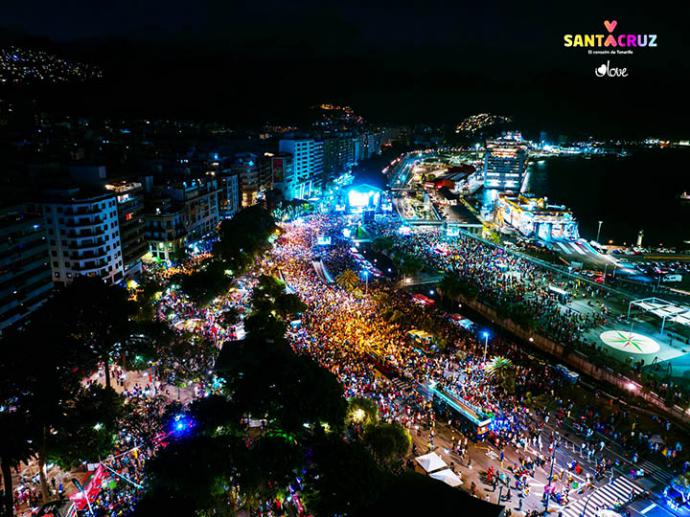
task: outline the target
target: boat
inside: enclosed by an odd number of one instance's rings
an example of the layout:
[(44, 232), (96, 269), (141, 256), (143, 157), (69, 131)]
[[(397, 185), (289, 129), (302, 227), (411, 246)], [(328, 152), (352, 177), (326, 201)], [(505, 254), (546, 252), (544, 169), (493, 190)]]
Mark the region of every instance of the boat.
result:
[(690, 203), (690, 193), (689, 193), (686, 191), (685, 191), (678, 196), (678, 197), (681, 203), (682, 204), (686, 204)]

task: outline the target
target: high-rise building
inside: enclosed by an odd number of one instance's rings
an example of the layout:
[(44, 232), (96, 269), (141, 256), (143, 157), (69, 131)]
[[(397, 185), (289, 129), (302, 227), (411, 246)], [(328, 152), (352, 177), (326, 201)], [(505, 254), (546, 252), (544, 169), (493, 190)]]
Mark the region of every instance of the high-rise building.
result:
[(352, 135), (337, 135), (328, 137), (323, 140), (323, 166), (324, 174), (323, 181), (324, 183), (332, 180), (336, 177), (351, 169), (355, 163), (355, 148)]
[(142, 268), (142, 258), (148, 249), (145, 234), (143, 188), (141, 183), (128, 181), (117, 181), (105, 185), (105, 189), (115, 194), (116, 198), (125, 277), (132, 278), (140, 273)]
[(168, 262), (177, 262), (184, 254), (185, 246), (204, 237), (216, 229), (220, 219), (219, 202), (221, 191), (217, 178), (208, 176), (200, 179), (171, 180), (162, 185), (154, 187), (154, 195), (148, 199), (145, 214), (146, 236), (152, 258), (164, 260)]
[(220, 217), (225, 218), (232, 218), (241, 208), (240, 186), (239, 175), (231, 169), (225, 169), (217, 174), (220, 188), (219, 205)]
[(111, 193), (92, 192), (76, 188), (64, 189), (47, 191), (44, 199), (41, 203), (49, 241), (50, 259), (54, 282), (58, 284), (68, 284), (80, 275), (101, 278), (109, 284), (119, 283), (124, 277), (123, 259), (116, 197)]
[(183, 205), (183, 219), (187, 232), (187, 238), (193, 240), (199, 239), (215, 230), (219, 222), (219, 198), (220, 190), (218, 186), (218, 180), (214, 177), (205, 177), (196, 179), (170, 182), (160, 187), (160, 191), (174, 202)]
[(484, 162), (484, 188), (507, 190), (517, 192), (521, 190), (525, 176), (528, 156), (528, 144), (524, 141), (519, 133), (507, 135), (499, 139), (487, 141)]
[(261, 167), (262, 171), (261, 175), (265, 184), (265, 190), (267, 195), (264, 201), (270, 198), (275, 199), (276, 194), (285, 199), (293, 199), (290, 194), (293, 190), (293, 158), (291, 154), (287, 153), (265, 153), (261, 161), (262, 165)]
[(17, 205), (0, 206), (0, 333), (11, 326), (17, 325), (46, 300), (53, 286), (49, 261), (49, 253), (43, 218), (39, 211), (31, 210), (27, 204), (15, 204)]
[(231, 163), (230, 170), (238, 175), (241, 195), (241, 205), (244, 207), (250, 206), (256, 203), (257, 196), (260, 189), (260, 179), (258, 157), (255, 153), (247, 152), (242, 152), (235, 155)]
[(380, 131), (373, 132), (367, 133), (367, 141), (368, 156), (369, 158), (375, 155), (380, 155), (382, 151), (383, 139), (383, 135)]
[(280, 153), (288, 153), (292, 155), (292, 164), (291, 177), (286, 177), (285, 181), (288, 186), (287, 199), (305, 199), (311, 196), (313, 190), (321, 186), (320, 181), (323, 175), (324, 167), (324, 147), (323, 142), (308, 138), (295, 138), (280, 139), (279, 147)]
[(145, 215), (145, 234), (148, 245), (147, 261), (161, 261), (168, 264), (176, 263), (184, 257), (187, 230), (184, 223), (183, 209), (182, 205), (174, 203), (168, 198), (148, 199)]

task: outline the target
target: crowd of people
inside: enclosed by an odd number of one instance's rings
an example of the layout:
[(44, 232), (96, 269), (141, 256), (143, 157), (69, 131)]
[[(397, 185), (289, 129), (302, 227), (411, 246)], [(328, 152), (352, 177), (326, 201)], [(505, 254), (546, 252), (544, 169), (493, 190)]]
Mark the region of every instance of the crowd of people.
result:
[[(531, 445), (536, 452), (553, 445), (554, 433), (545, 430), (552, 408), (534, 407), (533, 396), (542, 394), (555, 403), (558, 425), (577, 420), (582, 413), (558, 395), (567, 382), (559, 371), (531, 357), (523, 350), (499, 338), (492, 338), (489, 356), (509, 357), (511, 385), (508, 389), (489, 368), (483, 354), (484, 344), (474, 332), (459, 325), (442, 310), (414, 303), (409, 294), (385, 282), (372, 282), (366, 296), (324, 282), (312, 265), (312, 256), (318, 255), (334, 274), (356, 267), (349, 241), (338, 238), (343, 232), (338, 222), (324, 217), (314, 217), (306, 224), (289, 224), (272, 253), (274, 268), (308, 306), (300, 324), (291, 330), (290, 337), (296, 352), (308, 354), (339, 377), (347, 397), (367, 397), (375, 400), (384, 419), (404, 424), (414, 433), (423, 428), (429, 431), (429, 447), (434, 447), (434, 427), (437, 419), (448, 417), (460, 425), (462, 420), (442, 407), (434, 406), (420, 387), (428, 386), (462, 400), (464, 404), (491, 420), (488, 433), (482, 437), (502, 451), (507, 447), (522, 451)], [(486, 296), (507, 297), (520, 295), (536, 304), (530, 309), (552, 320), (552, 328), (559, 328), (573, 338), (586, 326), (600, 323), (605, 314), (574, 315), (567, 312), (547, 288), (552, 285), (588, 296), (597, 295), (590, 286), (570, 285), (511, 256), (502, 256), (501, 250), (476, 248), (476, 242), (461, 242), (449, 252), (430, 252), (439, 244), (432, 232), (413, 237), (401, 242), (406, 251), (422, 254), (431, 265), (467, 274), (481, 285), (486, 279)], [(602, 425), (595, 425), (597, 435), (583, 436), (591, 465), (580, 481), (572, 481), (583, 468), (578, 464), (561, 466), (545, 489), (561, 504), (567, 504), (573, 486), (580, 490), (611, 474), (613, 466), (621, 466), (599, 443), (599, 433), (626, 447), (633, 442)], [(526, 455), (512, 468), (521, 494), (529, 493), (528, 475), (548, 460), (540, 451), (532, 460)], [(430, 353), (410, 338), (410, 330), (432, 327), (436, 341), (444, 344), (439, 353)], [(333, 244), (326, 251), (312, 248), (314, 233), (331, 235)], [(634, 440), (641, 448), (648, 442), (650, 435), (632, 433)], [(379, 225), (377, 231), (387, 231)]]
[[(270, 273), (283, 279), (308, 307), (290, 327), (287, 335), (296, 353), (308, 355), (339, 378), (346, 398), (361, 397), (375, 401), (383, 421), (402, 423), (414, 436), (426, 436), (428, 449), (434, 450), (437, 424), (447, 421), (452, 428), (451, 452), (466, 459), (471, 440), (483, 439), (500, 451), (501, 473), (489, 473), (490, 483), (505, 483), (509, 501), (513, 490), (521, 500), (530, 493), (530, 480), (538, 467), (544, 469), (560, 438), (554, 429), (569, 428), (582, 439), (584, 456), (594, 464), (585, 475), (577, 462), (559, 467), (543, 490), (562, 505), (568, 503), (571, 490), (583, 490), (575, 479), (586, 479), (585, 486), (608, 475), (620, 463), (604, 449), (602, 436), (625, 447), (635, 462), (644, 451), (657, 449), (672, 459), (683, 450), (682, 443), (663, 445), (648, 432), (636, 429), (633, 416), (626, 412), (601, 413), (597, 405), (578, 407), (559, 395), (568, 383), (559, 371), (498, 336), (492, 337), (490, 347), (475, 333), (436, 306), (416, 303), (410, 294), (387, 281), (372, 279), (365, 292), (343, 288), (320, 275), (312, 262), (316, 257), (336, 276), (345, 270), (361, 268), (362, 255), (354, 256), (351, 242), (343, 237), (342, 219), (312, 215), (308, 220), (283, 224), (283, 231), (270, 253), (227, 294), (206, 307), (197, 306), (178, 290), (168, 287), (156, 303), (156, 316), (179, 334), (191, 333), (216, 346), (240, 337), (242, 324), (229, 324), (222, 318), (226, 310), (248, 311), (249, 295), (259, 273)], [(440, 239), (437, 231), (416, 231), (410, 235), (393, 238), (395, 249), (424, 257), (429, 267), (453, 271), (476, 286), (482, 297), (498, 305), (519, 299), (529, 311), (539, 315), (540, 324), (560, 340), (576, 340), (583, 330), (607, 317), (604, 306), (585, 315), (568, 310), (549, 285), (590, 298), (600, 294), (591, 287), (558, 277), (512, 255), (469, 238)], [(109, 483), (90, 504), (95, 516), (124, 516), (131, 511), (140, 495), (145, 462), (158, 448), (164, 435), (161, 419), (173, 397), (169, 390), (170, 379), (147, 378), (126, 382), (127, 373), (115, 367), (113, 377), (131, 410), (118, 438), (118, 451), (104, 462)], [(461, 416), (434, 402), (433, 392), (457, 399), (491, 424), (481, 433)], [(372, 233), (391, 236), (395, 230), (392, 223), (373, 223)], [(424, 346), (410, 334), (422, 329), (432, 336), (432, 347)], [(500, 374), (490, 367), (495, 356), (507, 359)], [(328, 235), (332, 244), (315, 247), (316, 235)], [(504, 450), (518, 451), (518, 461), (504, 460)], [(543, 395), (550, 404), (534, 404), (537, 395)], [(190, 397), (203, 396), (203, 381)], [(19, 497), (32, 497), (35, 492), (28, 490)], [(505, 472), (512, 472), (512, 480), (506, 479)], [(659, 422), (661, 428), (671, 423)]]
[[(317, 275), (311, 263), (311, 234), (315, 231), (337, 234), (338, 230), (326, 219), (314, 219), (309, 226), (289, 225), (273, 252), (275, 266), (308, 307), (299, 326), (291, 331), (290, 336), (296, 352), (308, 354), (335, 374), (343, 384), (346, 397), (366, 397), (375, 400), (384, 419), (401, 423), (417, 434), (423, 428), (429, 431), (429, 447), (434, 447), (434, 425), (442, 410), (434, 405), (419, 387), (432, 385), (457, 397), (493, 420), (485, 437), (500, 449), (509, 444), (523, 447), (541, 435), (543, 422), (534, 411), (530, 412), (526, 399), (529, 393), (553, 392), (563, 380), (549, 367), (530, 363), (525, 355), (499, 340), (492, 344), (492, 354), (511, 355), (515, 390), (508, 390), (500, 386), (488, 372), (482, 354), (482, 345), (473, 333), (457, 325), (441, 311), (416, 305), (408, 294), (384, 283), (369, 286), (369, 295), (363, 297), (334, 285), (325, 285)], [(442, 353), (427, 354), (411, 339), (409, 332), (428, 323), (433, 320), (435, 337), (446, 344)], [(348, 243), (336, 243), (320, 257), (336, 272), (353, 266)], [(398, 314), (394, 321), (387, 320), (385, 315)], [(478, 437), (467, 430), (472, 439)], [(463, 422), (457, 421), (460, 431)]]
[[(453, 272), (477, 290), (478, 295), (483, 301), (498, 307), (521, 307), (524, 313), (535, 316), (540, 329), (561, 343), (574, 343), (581, 340), (584, 330), (606, 323), (609, 312), (605, 303), (600, 302), (609, 296), (606, 291), (585, 282), (568, 277), (537, 265), (502, 248), (490, 245), (464, 234), (447, 239), (443, 230), (438, 228), (422, 230), (418, 229), (406, 235), (398, 235), (399, 225), (391, 221), (376, 224), (376, 231), (382, 235), (395, 236), (393, 249), (423, 257), (431, 269)], [(565, 298), (577, 297), (590, 300), (589, 310), (585, 312), (567, 306)]]

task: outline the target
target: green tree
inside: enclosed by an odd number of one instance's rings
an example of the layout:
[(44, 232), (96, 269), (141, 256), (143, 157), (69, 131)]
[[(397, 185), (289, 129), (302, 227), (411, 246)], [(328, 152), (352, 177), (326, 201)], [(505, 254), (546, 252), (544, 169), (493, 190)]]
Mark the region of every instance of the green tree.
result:
[(67, 401), (63, 409), (63, 417), (52, 426), (46, 442), (46, 451), (49, 459), (68, 470), (86, 460), (90, 460), (107, 457), (113, 449), (118, 429), (118, 422), (124, 411), (122, 398), (111, 388), (104, 388), (98, 385), (93, 385), (80, 391), (72, 399)]
[(269, 237), (277, 231), (274, 219), (268, 211), (259, 205), (254, 205), (238, 212), (232, 219), (223, 221), (220, 227), (220, 238), (214, 248), (215, 255), (227, 262), (236, 273), (242, 271), (247, 267), (252, 264), (255, 256), (269, 247)]
[(511, 360), (507, 358), (499, 356), (495, 356), (490, 360), (486, 367), (486, 373), (491, 378), (502, 388), (508, 392), (514, 392), (515, 386), (515, 367)]
[(365, 444), (379, 464), (387, 467), (391, 469), (397, 469), (401, 467), (405, 457), (408, 453), (411, 445), (411, 438), (407, 430), (398, 424), (380, 423), (379, 424), (368, 426), (365, 431), (363, 439)]
[(215, 298), (226, 293), (229, 289), (232, 282), (232, 278), (229, 268), (225, 262), (218, 260), (211, 260), (203, 264), (199, 269), (190, 274), (178, 274), (173, 277), (172, 281), (180, 286), (181, 290), (196, 304), (202, 306), (206, 306)]
[(201, 335), (190, 333), (179, 334), (175, 333), (165, 346), (160, 347), (157, 351), (158, 363), (157, 367), (159, 376), (166, 378), (179, 385), (186, 382), (198, 380), (206, 377), (208, 371), (212, 368), (219, 351), (208, 339)]
[(131, 317), (135, 314), (136, 308), (125, 289), (115, 286), (109, 286), (98, 278), (80, 277), (56, 295), (46, 304), (42, 313), (50, 316), (50, 321), (54, 332), (70, 338), (75, 341), (83, 352), (81, 367), (87, 368), (91, 366), (88, 356), (96, 363), (100, 362), (104, 365), (106, 386), (111, 387), (110, 367), (114, 353), (120, 352), (124, 358), (126, 351), (127, 339), (133, 328)]
[[(228, 488), (238, 482), (234, 463), (243, 447), (237, 440), (226, 437), (214, 437), (200, 434), (181, 439), (175, 439), (163, 450), (153, 457), (146, 465), (147, 487), (147, 499), (164, 502), (164, 505), (187, 509), (186, 515), (194, 515), (198, 512), (219, 510), (218, 515), (228, 515), (228, 501), (227, 496)], [(143, 503), (134, 515), (145, 515), (141, 512), (147, 507), (148, 503)], [(174, 515), (183, 515), (177, 511)]]
[(235, 307), (231, 307), (222, 312), (222, 319), (223, 323), (227, 326), (231, 326), (236, 324), (241, 321), (241, 315), (239, 310)]
[(302, 312), (307, 308), (296, 294), (287, 292), (285, 283), (278, 278), (262, 274), (252, 292), (251, 301), (253, 308), (253, 312), (260, 312), (271, 313), (278, 316), (285, 321), (290, 317), (298, 313)]
[(295, 355), (282, 337), (275, 337), (270, 341), (264, 338), (251, 337), (222, 349), (216, 365), (217, 374), (226, 380), (226, 388), (228, 395), (236, 405), (240, 414), (267, 419), (269, 428), (302, 435), (326, 423), (332, 430), (341, 428), (345, 419), (346, 403), (342, 395), (344, 390), (333, 374), (321, 368), (309, 358)]
[(460, 296), (465, 296), (469, 298), (475, 298), (478, 294), (478, 290), (476, 286), (468, 280), (461, 277), (457, 272), (451, 271), (446, 271), (438, 285), (438, 290), (444, 298), (452, 299), (456, 299)]
[(325, 436), (313, 445), (313, 462), (307, 476), (304, 497), (308, 508), (316, 515), (351, 515), (356, 514), (375, 502), (379, 497), (386, 483), (386, 476), (374, 461), (369, 452), (358, 442), (348, 443), (336, 436)]
[[(100, 434), (93, 432), (102, 430), (111, 437), (114, 430), (113, 422), (118, 417), (119, 399), (111, 389), (97, 386), (87, 389), (81, 383), (83, 375), (83, 350), (73, 337), (52, 331), (62, 323), (53, 321), (54, 313), (46, 310), (38, 313), (27, 329), (12, 334), (3, 339), (3, 358), (0, 379), (2, 398), (0, 404), (11, 406), (16, 414), (25, 415), (26, 424), (14, 427), (29, 434), (14, 437), (20, 444), (23, 438), (31, 443), (31, 451), (36, 457), (44, 502), (49, 499), (50, 494), (45, 473), (45, 466), (49, 460), (56, 460), (65, 465), (70, 464), (75, 458), (73, 446), (79, 448), (81, 458), (96, 458), (105, 454), (112, 444), (106, 439), (99, 439)], [(24, 353), (29, 349), (33, 352), (32, 360), (28, 361)], [(27, 449), (19, 448), (16, 455), (24, 454)], [(103, 428), (93, 429), (100, 422)]]

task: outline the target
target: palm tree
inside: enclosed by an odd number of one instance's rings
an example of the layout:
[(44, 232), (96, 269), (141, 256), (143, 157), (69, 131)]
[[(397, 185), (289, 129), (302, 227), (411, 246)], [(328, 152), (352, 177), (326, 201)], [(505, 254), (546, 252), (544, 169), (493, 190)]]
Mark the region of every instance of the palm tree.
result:
[(343, 289), (349, 292), (353, 291), (357, 287), (359, 283), (359, 279), (356, 273), (350, 269), (346, 269), (336, 277), (336, 284)]
[(494, 356), (489, 362), (485, 368), (487, 375), (495, 380), (495, 383), (507, 391), (514, 389), (515, 379), (515, 367), (511, 360), (507, 358), (499, 356)]

